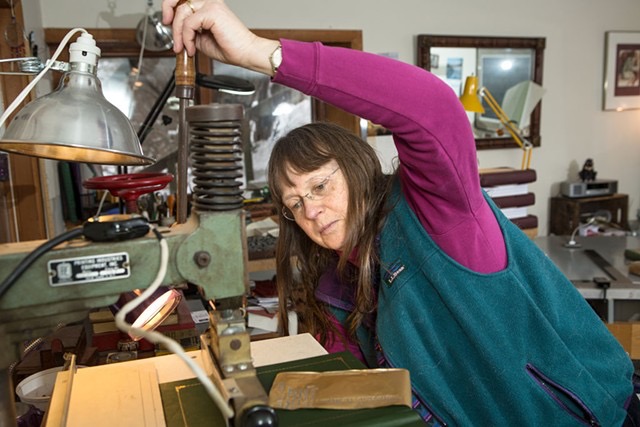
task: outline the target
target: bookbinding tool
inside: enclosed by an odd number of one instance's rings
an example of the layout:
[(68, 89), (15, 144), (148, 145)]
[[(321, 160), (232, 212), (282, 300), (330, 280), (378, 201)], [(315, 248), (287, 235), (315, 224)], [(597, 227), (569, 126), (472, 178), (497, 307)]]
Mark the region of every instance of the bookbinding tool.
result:
[[(184, 221), (166, 229), (155, 228), (151, 231), (119, 234), (121, 224), (112, 224), (116, 238), (93, 242), (82, 229), (71, 230), (68, 239), (0, 244), (0, 341), (4, 349), (0, 354), (0, 425), (15, 425), (16, 421), (10, 366), (21, 358), (24, 343), (35, 338), (46, 336), (59, 325), (82, 321), (91, 309), (105, 307), (115, 303), (121, 293), (136, 289), (142, 289), (157, 281), (163, 286), (175, 286), (188, 283), (198, 286), (205, 298), (215, 302), (216, 310), (209, 314), (210, 328), (203, 336), (205, 359), (212, 363), (207, 372), (226, 403), (222, 405), (228, 422), (235, 426), (276, 425), (275, 413), (267, 404), (267, 396), (256, 376), (250, 352), (250, 340), (245, 324), (243, 300), (248, 288), (247, 259), (247, 245), (239, 179), (241, 175), (240, 121), (244, 111), (240, 105), (187, 106), (185, 102), (180, 105), (186, 110), (183, 131), (189, 133), (190, 148), (194, 180), (192, 212)], [(47, 150), (30, 154), (39, 157), (47, 157)], [(184, 181), (178, 191), (187, 191)]]

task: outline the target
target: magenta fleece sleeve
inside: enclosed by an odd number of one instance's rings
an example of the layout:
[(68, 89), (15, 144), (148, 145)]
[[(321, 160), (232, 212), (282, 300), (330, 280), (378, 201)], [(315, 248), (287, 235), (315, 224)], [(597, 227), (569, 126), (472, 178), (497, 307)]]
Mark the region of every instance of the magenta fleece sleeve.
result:
[(399, 173), (405, 197), (427, 232), (443, 251), (465, 267), (480, 273), (489, 273), (504, 269), (507, 261), (503, 237), (495, 217), (483, 196), (479, 182), (474, 136), (466, 115), (454, 92), (436, 76), (418, 67), (382, 56), (344, 48), (331, 47), (316, 43), (281, 40), (283, 48), (283, 61), (273, 81), (293, 88), (383, 126), (392, 131), (399, 158)]

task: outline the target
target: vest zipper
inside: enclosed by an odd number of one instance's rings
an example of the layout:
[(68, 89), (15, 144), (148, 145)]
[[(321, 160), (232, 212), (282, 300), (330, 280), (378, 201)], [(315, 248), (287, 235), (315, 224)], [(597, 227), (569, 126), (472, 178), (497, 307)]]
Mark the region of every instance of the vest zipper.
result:
[(556, 403), (566, 412), (573, 417), (582, 422), (594, 427), (600, 427), (600, 423), (597, 419), (595, 415), (576, 394), (555, 382), (545, 375), (533, 365), (528, 363), (525, 368), (529, 374)]

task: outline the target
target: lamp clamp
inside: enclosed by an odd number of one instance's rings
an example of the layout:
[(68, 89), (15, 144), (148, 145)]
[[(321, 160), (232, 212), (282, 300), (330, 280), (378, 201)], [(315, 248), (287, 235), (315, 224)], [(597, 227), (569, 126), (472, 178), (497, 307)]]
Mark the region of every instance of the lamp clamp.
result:
[(50, 69), (56, 71), (65, 72), (70, 70), (70, 64), (62, 61), (55, 61), (47, 60), (46, 64), (36, 57), (22, 57), (20, 58), (14, 58), (0, 59), (0, 63), (11, 63), (15, 62), (19, 64), (20, 71), (7, 71), (9, 72), (0, 71), (0, 74), (5, 75), (35, 75), (41, 72), (45, 67), (51, 63)]
[(91, 73), (95, 68), (97, 61), (101, 54), (101, 50), (97, 47), (92, 35), (84, 31), (70, 47), (70, 58), (69, 63), (55, 60), (48, 60), (43, 64), (41, 60), (37, 57), (27, 57), (0, 59), (0, 63), (7, 63), (18, 62), (20, 67), (20, 72), (0, 72), (0, 74), (23, 75), (35, 75), (40, 73), (46, 68), (57, 71), (66, 72), (72, 68), (72, 64), (76, 64), (76, 68), (80, 64), (88, 64)]

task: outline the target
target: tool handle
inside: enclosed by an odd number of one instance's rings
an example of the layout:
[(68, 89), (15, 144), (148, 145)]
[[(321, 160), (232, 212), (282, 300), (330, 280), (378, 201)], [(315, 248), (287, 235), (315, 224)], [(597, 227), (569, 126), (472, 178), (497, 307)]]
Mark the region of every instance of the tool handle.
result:
[[(186, 49), (183, 49), (183, 51), (177, 54), (176, 57), (175, 82), (176, 86), (184, 86), (195, 87), (196, 81), (195, 58), (188, 55)], [(181, 0), (177, 3), (176, 8), (185, 3), (186, 3), (186, 0)]]
[(196, 82), (195, 59), (196, 58), (188, 56), (187, 52), (188, 51), (184, 50), (177, 54), (176, 57), (175, 82), (176, 86), (186, 86), (195, 87)]

